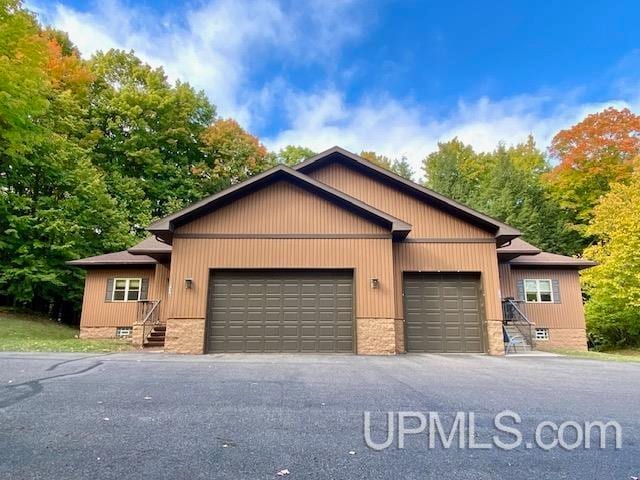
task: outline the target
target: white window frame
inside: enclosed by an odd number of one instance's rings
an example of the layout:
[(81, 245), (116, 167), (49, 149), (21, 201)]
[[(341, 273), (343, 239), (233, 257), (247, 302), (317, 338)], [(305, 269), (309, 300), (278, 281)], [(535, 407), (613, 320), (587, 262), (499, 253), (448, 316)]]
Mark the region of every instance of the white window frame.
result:
[[(111, 297), (113, 302), (137, 302), (140, 300), (142, 292), (142, 278), (114, 278), (113, 282), (112, 295)], [(116, 300), (115, 298), (116, 286), (118, 281), (125, 281), (125, 294), (123, 300)], [(134, 300), (129, 300), (130, 284), (133, 281), (139, 281), (138, 297)]]
[(548, 341), (550, 336), (548, 328), (536, 328), (535, 331), (535, 340), (538, 341)]
[[(119, 338), (129, 338), (131, 337), (133, 332), (133, 328), (131, 327), (117, 327), (116, 330), (116, 337)], [(128, 332), (129, 333), (124, 333), (124, 332)]]
[[(523, 282), (524, 297), (525, 303), (555, 303), (555, 300), (553, 292), (553, 283), (551, 279), (524, 279)], [(541, 296), (540, 282), (549, 282), (550, 301), (542, 301)], [(536, 300), (529, 300), (527, 296), (527, 282), (536, 282)]]

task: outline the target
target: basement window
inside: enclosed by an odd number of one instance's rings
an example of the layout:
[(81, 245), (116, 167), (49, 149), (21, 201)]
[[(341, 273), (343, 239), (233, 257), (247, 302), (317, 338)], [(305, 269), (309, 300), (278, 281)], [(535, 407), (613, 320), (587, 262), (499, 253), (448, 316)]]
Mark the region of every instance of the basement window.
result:
[(113, 301), (137, 301), (140, 299), (142, 279), (138, 278), (114, 278)]
[(117, 327), (116, 330), (116, 337), (119, 338), (128, 338), (132, 336), (132, 327)]
[(538, 341), (545, 341), (549, 340), (549, 329), (547, 328), (536, 328), (535, 331), (535, 339)]
[(553, 303), (552, 282), (548, 279), (524, 279), (525, 300), (529, 303)]

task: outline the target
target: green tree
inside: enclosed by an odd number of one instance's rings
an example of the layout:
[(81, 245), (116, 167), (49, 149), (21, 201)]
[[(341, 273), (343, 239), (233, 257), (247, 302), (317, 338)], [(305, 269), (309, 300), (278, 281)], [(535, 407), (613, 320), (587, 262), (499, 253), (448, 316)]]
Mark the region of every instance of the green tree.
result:
[(130, 241), (124, 219), (107, 191), (102, 175), (90, 162), (87, 150), (83, 145), (84, 120), (90, 76), (74, 49), (65, 49), (51, 32), (42, 31), (33, 16), (17, 2), (4, 2), (0, 6), (0, 87), (3, 100), (0, 104), (0, 209), (0, 295), (7, 296), (16, 303), (30, 305), (41, 310), (56, 309), (64, 302), (78, 302), (82, 288), (81, 275), (64, 264), (68, 260), (126, 246)]
[(579, 246), (579, 236), (565, 228), (565, 220), (557, 203), (553, 200), (541, 178), (550, 169), (545, 158), (530, 136), (527, 142), (508, 148), (500, 144), (493, 152), (478, 154), (470, 147), (455, 139), (449, 142), (440, 143), (438, 151), (428, 155), (423, 164), (427, 186), (451, 198), (520, 229), (527, 240), (543, 249), (561, 253), (575, 253)]
[(403, 156), (401, 159), (394, 159), (391, 166), (391, 170), (395, 173), (407, 179), (411, 180), (413, 177), (415, 172), (409, 163), (407, 158)]
[(388, 157), (377, 153), (373, 151), (362, 151), (360, 154), (361, 157), (381, 167), (391, 171), (407, 179), (411, 179), (415, 173), (411, 167), (406, 157), (403, 156), (401, 159), (396, 159), (392, 160)]
[(288, 145), (274, 154), (274, 163), (279, 164), (283, 164), (289, 166), (293, 166), (317, 154), (307, 147), (291, 145)]
[(3, 169), (8, 169), (8, 163), (17, 161), (29, 153), (32, 144), (40, 137), (41, 131), (32, 119), (44, 114), (48, 108), (47, 92), (48, 84), (45, 70), (46, 58), (46, 44), (42, 40), (38, 26), (33, 17), (22, 7), (22, 3), (17, 0), (2, 0), (0, 6), (0, 159)]
[(359, 156), (375, 164), (388, 170), (391, 170), (392, 165), (392, 161), (387, 157), (383, 155), (378, 154), (373, 151), (361, 151)]
[(581, 276), (585, 290), (589, 298), (586, 307), (587, 324), (589, 333), (596, 342), (607, 346), (640, 345), (640, 171), (636, 171), (628, 184), (619, 183), (613, 184), (610, 191), (594, 209), (592, 222), (587, 229), (587, 234), (598, 240), (585, 250), (585, 257), (599, 262), (597, 266), (583, 271)]
[(151, 219), (166, 215), (176, 208), (196, 200), (210, 192), (194, 172), (194, 167), (202, 162), (201, 136), (215, 116), (215, 109), (202, 92), (197, 92), (187, 84), (179, 82), (170, 85), (162, 68), (153, 68), (143, 62), (133, 54), (117, 50), (111, 50), (105, 53), (97, 53), (89, 63), (94, 78), (90, 94), (87, 142), (91, 144), (91, 155), (94, 164), (104, 170), (109, 191), (116, 200), (120, 210), (127, 213), (131, 230), (139, 235)]
[(438, 142), (438, 150), (428, 155), (423, 162), (423, 168), (426, 186), (455, 200), (465, 203), (469, 201), (472, 193), (477, 186), (478, 176), (475, 171), (481, 167), (478, 157), (471, 147), (454, 138), (450, 142)]

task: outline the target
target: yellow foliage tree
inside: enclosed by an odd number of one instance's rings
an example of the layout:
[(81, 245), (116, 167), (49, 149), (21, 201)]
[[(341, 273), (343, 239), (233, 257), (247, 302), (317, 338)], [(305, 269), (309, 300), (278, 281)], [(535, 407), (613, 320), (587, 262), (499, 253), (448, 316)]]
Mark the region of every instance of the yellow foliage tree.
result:
[(583, 271), (582, 277), (585, 290), (589, 297), (586, 308), (588, 330), (596, 341), (608, 346), (640, 345), (640, 172), (637, 168), (629, 184), (615, 183), (609, 192), (594, 209), (594, 217), (586, 232), (599, 240), (585, 250), (585, 256), (598, 262), (599, 266)]

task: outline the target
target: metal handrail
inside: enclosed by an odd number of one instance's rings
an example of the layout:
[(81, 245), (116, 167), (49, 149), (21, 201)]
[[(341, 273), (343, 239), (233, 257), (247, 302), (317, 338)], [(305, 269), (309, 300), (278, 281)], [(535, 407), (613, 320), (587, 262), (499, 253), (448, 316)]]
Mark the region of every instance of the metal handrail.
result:
[(520, 309), (517, 304), (518, 303), (514, 300), (509, 298), (504, 301), (509, 304), (510, 304), (511, 308), (518, 313), (521, 319), (522, 320), (527, 323), (531, 325), (534, 325)]
[(503, 314), (505, 323), (508, 322), (516, 327), (518, 331), (523, 338), (533, 350), (535, 347), (533, 329), (534, 325), (520, 309), (515, 300), (508, 298), (503, 300)]

